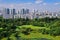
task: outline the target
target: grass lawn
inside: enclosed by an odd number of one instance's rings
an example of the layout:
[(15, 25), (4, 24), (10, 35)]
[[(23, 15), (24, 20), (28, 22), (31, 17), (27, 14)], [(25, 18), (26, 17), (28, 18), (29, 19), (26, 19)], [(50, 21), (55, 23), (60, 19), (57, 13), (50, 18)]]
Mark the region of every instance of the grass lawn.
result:
[[(29, 35), (25, 35), (21, 33), (19, 34), (21, 37), (22, 38), (29, 39), (36, 38), (38, 39), (43, 38), (54, 40), (60, 40), (60, 36), (56, 36), (56, 37), (44, 34), (37, 32), (33, 33), (32, 31)], [(22, 27), (34, 29), (36, 30), (41, 29), (45, 29), (50, 30), (50, 28), (43, 27), (39, 27), (30, 25), (25, 25), (21, 26), (17, 26), (19, 27), (15, 30), (20, 31), (21, 28), (22, 30)], [(12, 40), (16, 40), (16, 39), (12, 34), (11, 36)], [(1, 40), (6, 40), (6, 38), (5, 38)], [(34, 39), (34, 40), (35, 40), (36, 39)]]
[(49, 28), (43, 27), (34, 26), (30, 25), (22, 25), (24, 26), (18, 26), (21, 28), (23, 27), (27, 28), (36, 29), (44, 29), (42, 28), (49, 30)]
[[(60, 36), (56, 36), (56, 37), (48, 35), (43, 34), (38, 32), (34, 33), (30, 33), (30, 35), (25, 35), (21, 33), (20, 34), (21, 37), (24, 38), (45, 38), (55, 40), (60, 40)], [(49, 28), (44, 27), (40, 27), (29, 25), (22, 25), (24, 26), (19, 26), (20, 28), (24, 27), (27, 28), (38, 29), (44, 29), (42, 28), (49, 30), (51, 29)]]

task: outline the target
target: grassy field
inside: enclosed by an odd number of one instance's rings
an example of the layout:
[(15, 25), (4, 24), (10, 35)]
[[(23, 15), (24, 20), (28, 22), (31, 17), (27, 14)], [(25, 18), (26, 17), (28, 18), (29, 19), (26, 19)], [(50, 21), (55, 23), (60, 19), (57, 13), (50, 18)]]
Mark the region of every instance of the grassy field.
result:
[(49, 30), (51, 28), (41, 27), (29, 25), (24, 25), (22, 26), (17, 26), (21, 28), (22, 28), (22, 27), (34, 29), (44, 29), (42, 28)]
[[(55, 40), (60, 40), (60, 36), (56, 36), (56, 37), (48, 35), (46, 35), (38, 32), (32, 33), (34, 32), (30, 33), (30, 35), (28, 35), (20, 34), (22, 38), (45, 38)], [(41, 29), (45, 29), (50, 30), (50, 28), (43, 27), (39, 27), (30, 25), (25, 25), (21, 26), (18, 27), (22, 28), (22, 27), (34, 29), (36, 30)]]
[[(52, 36), (40, 33), (36, 31), (37, 32), (32, 32), (28, 35), (25, 35), (21, 33), (19, 34), (21, 37), (21, 38), (29, 40), (32, 39), (36, 40), (34, 38), (38, 39), (37, 40), (41, 38), (44, 38), (54, 40), (60, 40), (60, 36), (55, 36), (57, 37), (53, 36)], [(39, 27), (30, 25), (25, 25), (21, 26), (17, 26), (19, 27), (15, 30), (18, 31), (22, 31), (19, 29), (26, 28), (30, 28), (35, 30), (42, 29), (50, 30), (50, 28), (43, 27)], [(16, 40), (16, 38), (12, 35), (11, 34), (11, 39), (14, 40)], [(1, 40), (6, 40), (6, 38), (5, 38)]]

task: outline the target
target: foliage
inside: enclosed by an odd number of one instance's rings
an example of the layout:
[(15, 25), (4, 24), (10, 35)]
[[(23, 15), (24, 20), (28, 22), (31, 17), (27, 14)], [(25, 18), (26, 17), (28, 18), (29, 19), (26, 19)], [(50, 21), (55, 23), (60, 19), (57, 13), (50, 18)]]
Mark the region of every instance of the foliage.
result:
[[(45, 27), (50, 29), (51, 30), (43, 29), (39, 29), (37, 30), (39, 31), (35, 30), (36, 31), (43, 34), (48, 34), (52, 36), (60, 36), (60, 19), (58, 18), (46, 18), (34, 19), (27, 19), (29, 18), (25, 19), (21, 18), (17, 19), (12, 20), (14, 19), (3, 19), (1, 16), (0, 18), (0, 39), (5, 38), (3, 37), (7, 37), (9, 40), (10, 35), (15, 34), (17, 32), (16, 29), (17, 28), (19, 28), (17, 26), (27, 25), (31, 25), (39, 27)], [(24, 28), (26, 29), (22, 30), (22, 33), (26, 35), (28, 35), (34, 30), (30, 28)]]

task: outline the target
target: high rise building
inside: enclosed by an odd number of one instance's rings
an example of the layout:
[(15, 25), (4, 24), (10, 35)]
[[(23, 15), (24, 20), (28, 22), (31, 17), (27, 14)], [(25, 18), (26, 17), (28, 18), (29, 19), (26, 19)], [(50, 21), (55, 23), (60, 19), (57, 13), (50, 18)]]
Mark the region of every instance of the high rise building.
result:
[(4, 10), (3, 8), (3, 18), (7, 19), (12, 18), (11, 14), (10, 13), (10, 9), (9, 8), (5, 8)]
[(16, 10), (14, 9), (12, 9), (12, 14), (15, 15), (16, 14)]
[(4, 8), (6, 9), (4, 9), (3, 18), (10, 19), (8, 18), (13, 18), (13, 17), (16, 13), (15, 9)]
[(29, 14), (29, 9), (24, 10), (26, 11), (26, 14)]
[(44, 12), (40, 12), (37, 10), (38, 11), (34, 10), (34, 12), (30, 12), (29, 9), (21, 9), (21, 11), (17, 10), (16, 12), (16, 9), (12, 8), (14, 9), (4, 8), (3, 11), (3, 18), (9, 19), (7, 18), (14, 18), (12, 17), (17, 18), (26, 18), (24, 19), (28, 18), (31, 19), (35, 18), (39, 18), (50, 17), (50, 18), (55, 17), (53, 18), (58, 17), (60, 17), (60, 11), (59, 13), (57, 12), (50, 12), (46, 11)]
[(21, 12), (21, 14), (29, 14), (29, 9), (22, 9)]
[(6, 10), (6, 14), (10, 14), (10, 9), (8, 7)]
[(21, 12), (21, 14), (26, 14), (25, 9), (22, 9)]

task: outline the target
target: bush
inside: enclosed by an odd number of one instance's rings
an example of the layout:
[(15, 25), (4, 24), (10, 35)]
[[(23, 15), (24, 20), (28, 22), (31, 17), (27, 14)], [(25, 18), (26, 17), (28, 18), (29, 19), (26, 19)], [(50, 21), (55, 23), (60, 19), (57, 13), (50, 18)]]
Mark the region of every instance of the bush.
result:
[(22, 33), (26, 35), (29, 35), (32, 30), (31, 28), (28, 28), (22, 31)]

